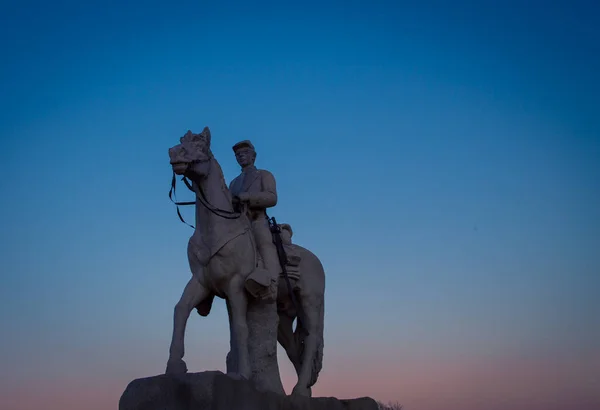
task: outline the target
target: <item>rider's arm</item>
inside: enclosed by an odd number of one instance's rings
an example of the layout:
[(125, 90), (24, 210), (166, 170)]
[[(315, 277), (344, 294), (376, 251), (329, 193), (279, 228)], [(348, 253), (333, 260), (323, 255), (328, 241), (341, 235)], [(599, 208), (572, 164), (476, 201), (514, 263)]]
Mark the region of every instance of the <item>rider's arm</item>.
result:
[(267, 208), (275, 206), (277, 203), (277, 199), (276, 182), (274, 177), (269, 171), (261, 170), (261, 176), (262, 192), (248, 192), (248, 203), (251, 208)]

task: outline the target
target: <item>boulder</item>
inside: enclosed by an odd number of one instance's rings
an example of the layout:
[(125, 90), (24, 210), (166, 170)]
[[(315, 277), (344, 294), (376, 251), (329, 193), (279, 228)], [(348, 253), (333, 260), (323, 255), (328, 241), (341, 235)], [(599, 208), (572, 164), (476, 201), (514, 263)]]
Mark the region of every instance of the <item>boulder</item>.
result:
[(251, 382), (244, 380), (236, 380), (219, 371), (208, 371), (199, 373), (188, 373), (180, 376), (162, 375), (137, 379), (129, 383), (119, 401), (119, 410), (378, 410), (378, 405), (375, 400), (367, 397), (345, 400), (328, 397), (313, 398), (282, 395), (270, 392), (263, 392), (256, 390)]

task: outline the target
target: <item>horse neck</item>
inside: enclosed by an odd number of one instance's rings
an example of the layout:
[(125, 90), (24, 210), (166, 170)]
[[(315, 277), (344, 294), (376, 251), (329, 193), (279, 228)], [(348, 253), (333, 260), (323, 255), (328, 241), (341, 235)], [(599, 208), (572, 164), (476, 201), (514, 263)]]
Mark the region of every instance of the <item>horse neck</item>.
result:
[[(219, 163), (214, 157), (212, 157), (209, 172), (207, 176), (198, 182), (204, 196), (209, 205), (220, 210), (232, 212), (233, 210), (231, 195), (226, 185), (223, 173)], [(199, 204), (200, 199), (196, 200), (197, 217), (204, 217), (208, 211), (200, 202)], [(199, 215), (198, 211), (202, 212)]]

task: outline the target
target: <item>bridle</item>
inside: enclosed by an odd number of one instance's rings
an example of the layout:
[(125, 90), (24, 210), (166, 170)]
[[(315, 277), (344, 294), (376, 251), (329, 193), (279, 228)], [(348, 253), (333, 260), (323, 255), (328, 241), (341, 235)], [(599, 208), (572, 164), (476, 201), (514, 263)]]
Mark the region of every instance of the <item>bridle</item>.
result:
[[(230, 211), (218, 208), (211, 204), (206, 197), (201, 186), (197, 185), (197, 190), (195, 190), (189, 180), (184, 176), (181, 179), (190, 191), (195, 192), (197, 201), (199, 202), (208, 210), (212, 213), (222, 218), (231, 220), (240, 218), (242, 216), (243, 212)], [(175, 172), (173, 172), (169, 194), (169, 198), (176, 206), (178, 216), (181, 221), (195, 230), (195, 227), (184, 220), (180, 211), (179, 206), (184, 206), (195, 205), (196, 201), (192, 201), (178, 202), (176, 199), (176, 180), (177, 180)], [(192, 164), (199, 161), (195, 161), (189, 164)]]

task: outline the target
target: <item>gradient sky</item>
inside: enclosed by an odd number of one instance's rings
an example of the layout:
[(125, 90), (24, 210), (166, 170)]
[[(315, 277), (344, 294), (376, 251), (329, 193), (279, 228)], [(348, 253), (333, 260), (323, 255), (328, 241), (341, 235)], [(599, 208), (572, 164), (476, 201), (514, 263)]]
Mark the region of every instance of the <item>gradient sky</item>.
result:
[[(214, 152), (229, 182), (239, 171), (230, 147), (239, 140), (251, 138), (258, 150), (257, 165), (275, 173), (280, 201), (271, 214), (294, 227), (294, 240), (320, 256), (327, 274), (324, 368), (314, 392), (319, 395), (397, 400), (408, 410), (584, 410), (600, 408), (600, 7), (592, 1), (421, 1), (183, 2), (52, 1), (11, 0), (0, 5), (0, 246), (1, 254), (0, 321), (0, 408), (7, 410), (84, 408), (90, 410), (113, 409), (129, 381), (164, 372), (171, 333), (173, 308), (190, 276), (185, 250), (191, 229), (180, 222), (167, 196), (171, 175), (167, 151), (189, 129), (211, 128)], [(192, 313), (188, 328), (186, 360), (191, 371), (224, 369), (228, 343), (226, 304), (219, 299), (207, 319)], [(288, 393), (295, 382), (292, 367), (279, 351), (283, 378)]]

